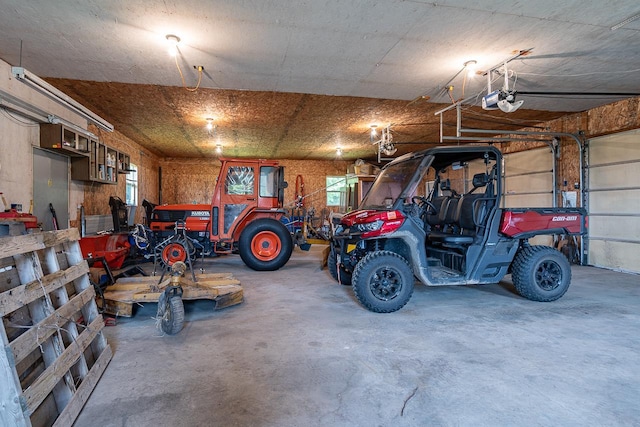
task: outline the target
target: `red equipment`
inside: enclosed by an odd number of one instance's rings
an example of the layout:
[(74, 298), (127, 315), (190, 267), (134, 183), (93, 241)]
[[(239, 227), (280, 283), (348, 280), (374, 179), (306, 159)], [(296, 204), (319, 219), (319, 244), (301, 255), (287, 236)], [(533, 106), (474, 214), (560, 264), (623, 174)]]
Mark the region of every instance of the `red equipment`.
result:
[(284, 168), (280, 166), (277, 161), (258, 159), (253, 160), (221, 158), (221, 167), (211, 205), (193, 204), (161, 205), (154, 208), (149, 228), (154, 232), (156, 242), (160, 243), (155, 247), (156, 255), (164, 264), (169, 265), (177, 261), (186, 262), (187, 256), (195, 256), (194, 251), (189, 248), (177, 248), (181, 243), (171, 239), (178, 221), (184, 222), (184, 235), (204, 255), (216, 254), (239, 253), (246, 265), (255, 270), (275, 270), (283, 266), (292, 255), (293, 241), (288, 230), (280, 220), (286, 212), (283, 208), (284, 190), (288, 185), (284, 180)]

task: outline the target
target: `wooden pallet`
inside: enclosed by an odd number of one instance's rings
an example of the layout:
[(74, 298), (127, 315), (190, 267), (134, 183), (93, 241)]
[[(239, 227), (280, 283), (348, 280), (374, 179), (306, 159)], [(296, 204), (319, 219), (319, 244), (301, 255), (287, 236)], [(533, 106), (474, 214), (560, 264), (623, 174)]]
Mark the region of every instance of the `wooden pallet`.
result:
[[(160, 278), (156, 277), (131, 277), (118, 279), (114, 285), (108, 287), (104, 293), (105, 305), (105, 313), (126, 317), (132, 317), (133, 305), (138, 303), (151, 302), (157, 302), (169, 280), (166, 276), (162, 283), (158, 283)], [(243, 290), (238, 280), (233, 277), (232, 273), (197, 274), (196, 283), (184, 277), (180, 277), (180, 283), (183, 289), (182, 300), (208, 299), (214, 301), (214, 309), (219, 309), (241, 303), (243, 299)]]
[(23, 426), (70, 426), (77, 417), (112, 357), (112, 352), (102, 332), (104, 323), (95, 303), (95, 292), (89, 281), (87, 264), (82, 255), (78, 241), (80, 237), (76, 228), (58, 231), (0, 238), (0, 316), (2, 320), (0, 336), (4, 351), (0, 351), (0, 419), (0, 425)]

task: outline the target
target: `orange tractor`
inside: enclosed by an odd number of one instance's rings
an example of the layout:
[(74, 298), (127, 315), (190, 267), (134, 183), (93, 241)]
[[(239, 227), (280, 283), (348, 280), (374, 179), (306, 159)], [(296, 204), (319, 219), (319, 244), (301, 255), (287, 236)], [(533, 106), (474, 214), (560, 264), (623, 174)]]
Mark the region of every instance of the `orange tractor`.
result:
[(265, 271), (277, 270), (289, 260), (294, 244), (291, 234), (281, 220), (287, 211), (283, 209), (284, 189), (288, 186), (284, 179), (284, 168), (276, 161), (259, 159), (254, 160), (221, 158), (221, 167), (211, 205), (199, 204), (157, 205), (153, 210), (149, 224), (155, 243), (155, 257), (168, 267), (178, 261), (187, 262), (199, 255), (203, 256), (221, 254), (239, 253), (245, 264), (254, 270)]

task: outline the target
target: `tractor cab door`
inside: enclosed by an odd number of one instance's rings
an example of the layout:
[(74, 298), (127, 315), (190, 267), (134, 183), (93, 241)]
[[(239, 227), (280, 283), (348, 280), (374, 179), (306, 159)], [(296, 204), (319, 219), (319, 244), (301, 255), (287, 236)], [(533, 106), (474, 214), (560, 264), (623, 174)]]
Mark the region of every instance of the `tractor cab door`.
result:
[(237, 223), (241, 220), (253, 209), (257, 206), (257, 193), (256, 166), (252, 165), (235, 165), (231, 164), (226, 167), (226, 171), (222, 170), (214, 198), (212, 228), (212, 238), (221, 240), (230, 239)]
[(212, 211), (212, 225), (211, 236), (212, 240), (235, 240), (233, 234), (238, 224), (245, 219), (248, 214), (256, 209), (263, 210), (269, 210), (283, 206), (279, 200), (282, 196), (281, 188), (283, 176), (282, 168), (277, 166), (265, 165), (256, 162), (242, 164), (224, 163), (214, 196)]

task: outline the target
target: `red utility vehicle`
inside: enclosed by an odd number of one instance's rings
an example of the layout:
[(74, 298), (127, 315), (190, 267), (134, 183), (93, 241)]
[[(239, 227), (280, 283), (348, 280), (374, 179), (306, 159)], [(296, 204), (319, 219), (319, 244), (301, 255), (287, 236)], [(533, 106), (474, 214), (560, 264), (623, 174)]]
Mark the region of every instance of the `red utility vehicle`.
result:
[[(504, 208), (502, 204), (502, 154), (493, 146), (457, 146), (434, 148), (401, 156), (384, 167), (365, 196), (358, 210), (349, 213), (337, 221), (332, 239), (328, 267), (333, 277), (341, 283), (352, 285), (357, 299), (368, 309), (375, 312), (392, 312), (400, 309), (410, 300), (414, 287), (414, 277), (428, 286), (497, 283), (510, 271), (517, 293), (531, 300), (550, 301), (560, 298), (568, 289), (571, 277), (570, 264), (564, 255), (550, 246), (530, 245), (528, 239), (540, 235), (581, 235), (586, 232), (587, 218), (583, 208)], [(467, 178), (468, 171), (476, 171), (471, 180)], [(458, 183), (456, 192), (451, 182)]]
[(221, 167), (211, 205), (195, 204), (159, 205), (154, 208), (149, 226), (155, 236), (156, 254), (165, 264), (170, 265), (177, 261), (185, 261), (199, 252), (205, 255), (239, 253), (246, 265), (255, 270), (277, 270), (289, 260), (294, 245), (291, 235), (280, 219), (287, 212), (283, 209), (284, 189), (288, 186), (284, 179), (284, 169), (276, 161), (221, 158)]

